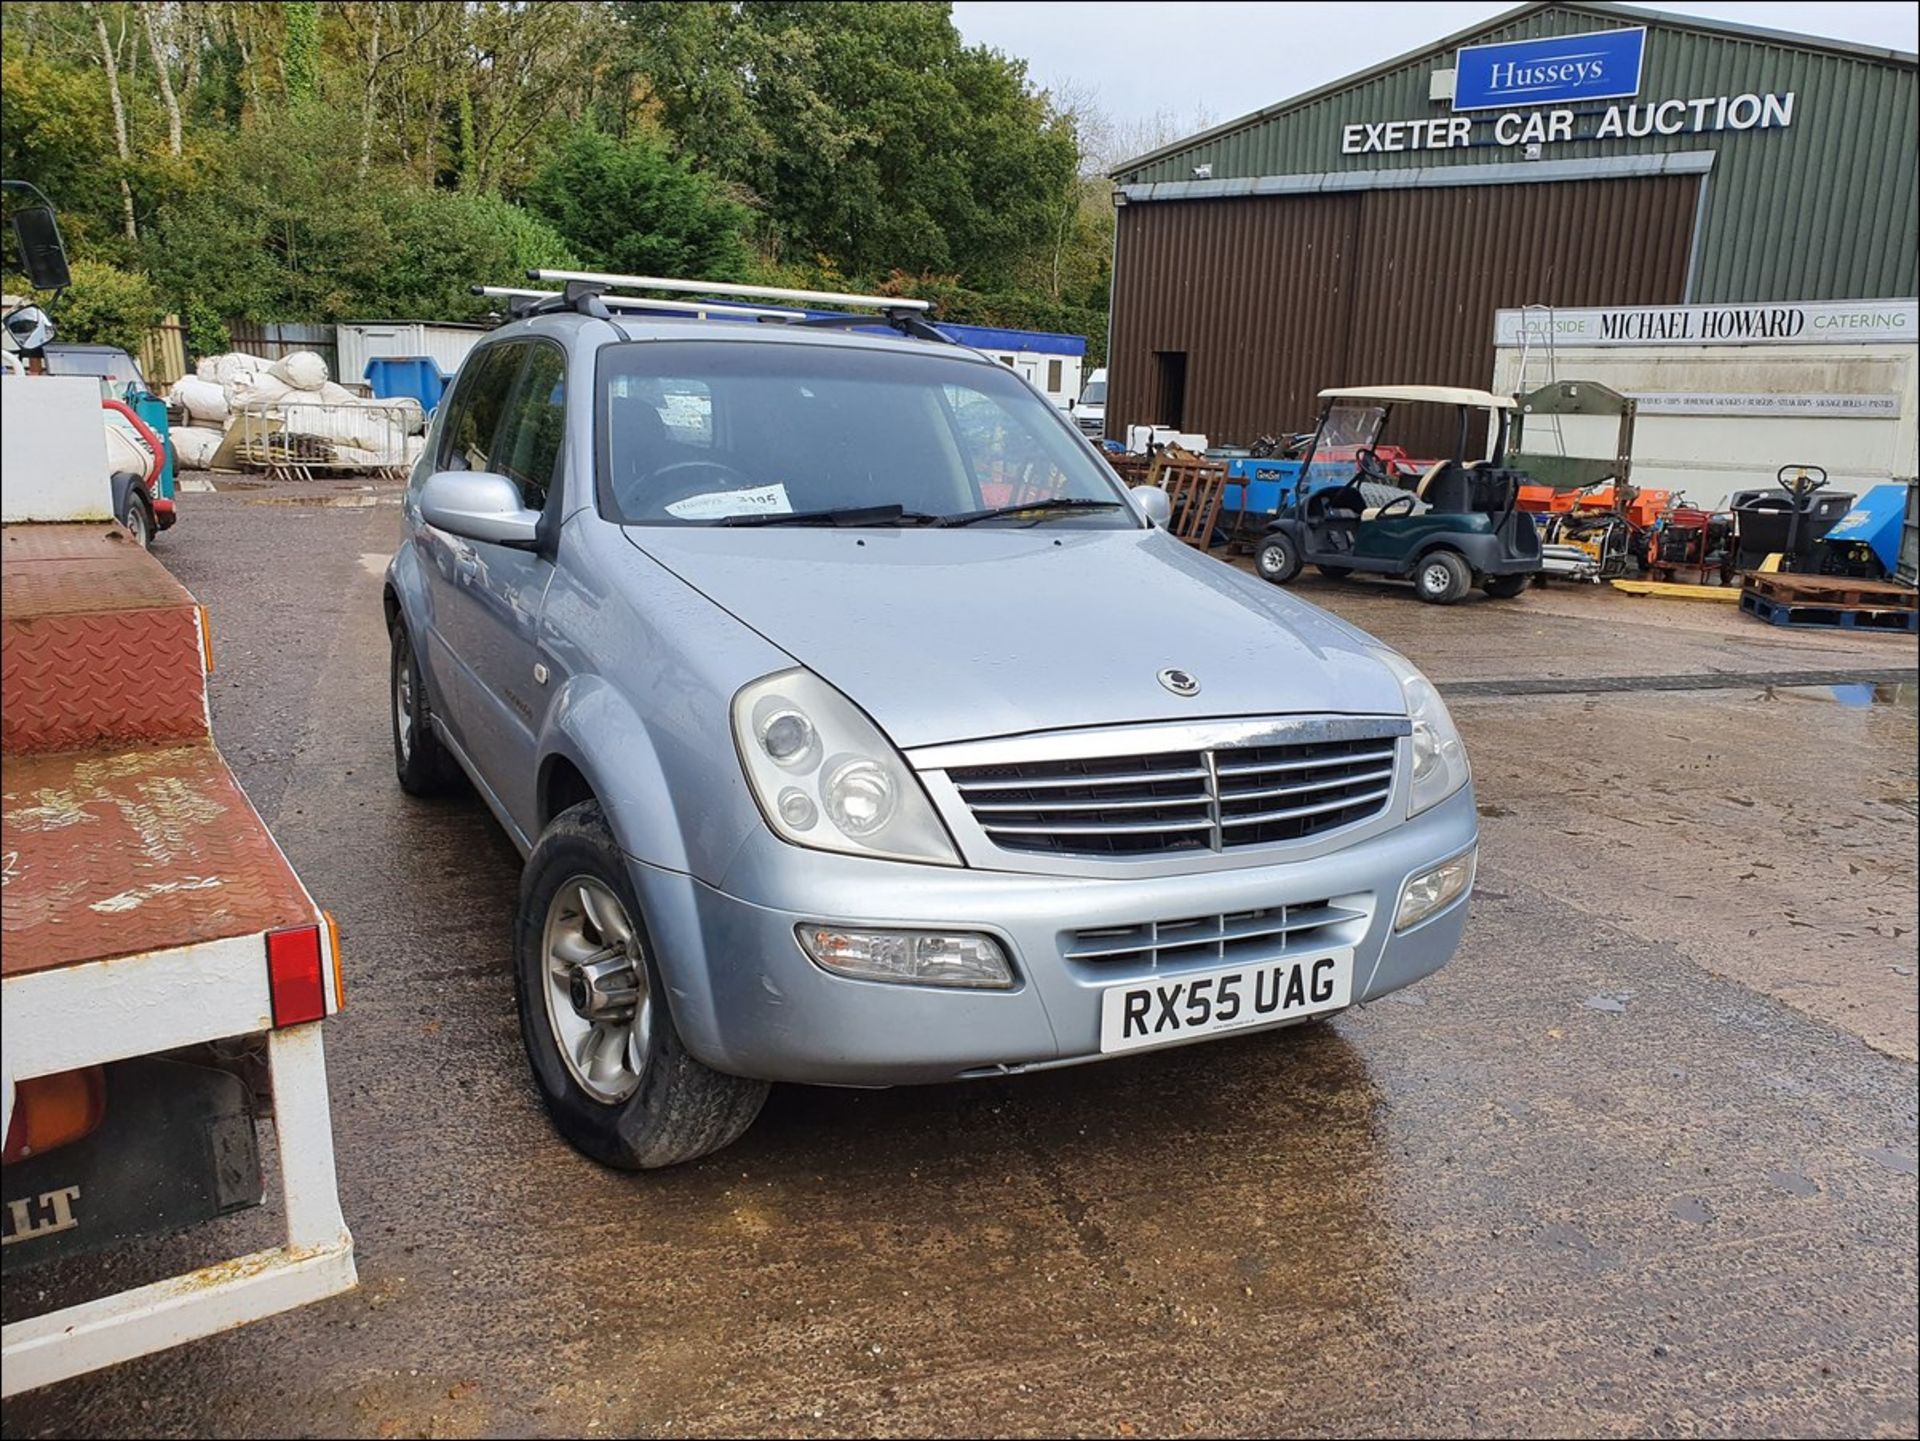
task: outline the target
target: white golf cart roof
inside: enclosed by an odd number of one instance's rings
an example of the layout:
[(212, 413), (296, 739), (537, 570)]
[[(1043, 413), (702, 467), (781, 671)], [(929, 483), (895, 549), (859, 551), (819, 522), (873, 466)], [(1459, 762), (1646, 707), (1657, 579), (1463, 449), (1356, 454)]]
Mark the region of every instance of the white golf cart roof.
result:
[(1511, 409), (1517, 407), (1513, 397), (1496, 395), (1488, 391), (1442, 386), (1410, 385), (1338, 388), (1319, 391), (1319, 398), (1323, 400), (1339, 399), (1436, 403), (1484, 408)]

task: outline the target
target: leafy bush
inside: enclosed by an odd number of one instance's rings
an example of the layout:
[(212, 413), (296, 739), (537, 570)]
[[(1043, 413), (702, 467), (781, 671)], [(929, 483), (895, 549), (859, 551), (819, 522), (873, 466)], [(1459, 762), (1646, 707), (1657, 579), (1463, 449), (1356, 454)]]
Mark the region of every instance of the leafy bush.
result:
[(471, 284), (525, 285), (527, 268), (575, 268), (577, 263), (566, 239), (546, 222), (495, 196), (471, 193), (410, 189), (395, 191), (385, 203), (385, 226), (392, 252), (376, 281), (358, 294), (358, 317), (434, 320), (471, 319), (499, 303), (469, 295)]
[(163, 310), (156, 287), (145, 274), (94, 261), (76, 260), (70, 264), (72, 284), (49, 309), (60, 340), (117, 345), (136, 355), (147, 333), (163, 319)]
[(182, 309), (186, 331), (187, 350), (190, 358), (223, 354), (233, 349), (229, 329), (217, 308), (201, 299), (198, 295), (190, 295), (183, 304)]

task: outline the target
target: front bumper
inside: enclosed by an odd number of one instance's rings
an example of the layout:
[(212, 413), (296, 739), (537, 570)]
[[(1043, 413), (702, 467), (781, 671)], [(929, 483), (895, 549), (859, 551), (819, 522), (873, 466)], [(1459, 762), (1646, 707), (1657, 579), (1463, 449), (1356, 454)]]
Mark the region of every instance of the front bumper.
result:
[[(636, 861), (629, 862), (682, 1037), (696, 1058), (723, 1072), (777, 1081), (866, 1086), (922, 1083), (1100, 1059), (1100, 996), (1107, 987), (1155, 973), (1142, 965), (1091, 966), (1062, 956), (1065, 932), (1252, 910), (1336, 896), (1365, 903), (1366, 918), (1340, 939), (1355, 948), (1354, 999), (1367, 1001), (1409, 984), (1445, 964), (1458, 946), (1469, 906), (1466, 896), (1403, 934), (1391, 932), (1396, 902), (1408, 877), (1475, 844), (1477, 819), (1470, 785), (1417, 818), (1329, 854), (1278, 864), (1152, 878), (1078, 879), (885, 862), (804, 850), (763, 834), (748, 845), (720, 888)], [(1006, 944), (1018, 975), (1011, 991), (965, 991), (845, 979), (820, 970), (800, 951), (795, 926), (817, 923), (980, 930)]]

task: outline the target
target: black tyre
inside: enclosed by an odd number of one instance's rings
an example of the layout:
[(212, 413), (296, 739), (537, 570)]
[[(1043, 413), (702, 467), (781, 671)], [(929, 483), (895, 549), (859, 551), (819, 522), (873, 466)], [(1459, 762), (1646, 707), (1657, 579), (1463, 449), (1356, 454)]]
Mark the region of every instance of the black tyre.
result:
[(1453, 604), (1465, 596), (1473, 586), (1473, 572), (1465, 559), (1456, 552), (1443, 550), (1429, 553), (1418, 562), (1414, 575), (1416, 590), (1422, 600), (1434, 604)]
[(403, 790), (417, 796), (441, 795), (458, 788), (465, 777), (431, 725), (425, 684), (405, 626), (396, 621), (390, 631), (390, 716), (396, 775)]
[(1336, 580), (1343, 580), (1353, 575), (1353, 568), (1335, 565), (1320, 564), (1316, 567), (1320, 574), (1329, 579)]
[(643, 917), (623, 857), (596, 801), (586, 800), (564, 811), (545, 830), (524, 867), (515, 943), (516, 988), (522, 1034), (535, 1078), (555, 1127), (574, 1148), (595, 1161), (625, 1171), (676, 1165), (723, 1148), (743, 1134), (758, 1114), (769, 1088), (767, 1083), (714, 1072), (689, 1054), (678, 1035)]
[(1489, 576), (1482, 582), (1482, 587), (1486, 594), (1495, 599), (1509, 599), (1517, 597), (1529, 588), (1534, 578), (1531, 572), (1513, 575)]
[(135, 542), (143, 549), (151, 549), (157, 527), (153, 509), (144, 486), (133, 485), (128, 492), (125, 514), (120, 517), (121, 522)]
[(1283, 533), (1276, 533), (1267, 537), (1257, 548), (1255, 554), (1256, 570), (1262, 578), (1272, 583), (1282, 585), (1289, 583), (1299, 574), (1302, 562), (1298, 549), (1292, 539)]

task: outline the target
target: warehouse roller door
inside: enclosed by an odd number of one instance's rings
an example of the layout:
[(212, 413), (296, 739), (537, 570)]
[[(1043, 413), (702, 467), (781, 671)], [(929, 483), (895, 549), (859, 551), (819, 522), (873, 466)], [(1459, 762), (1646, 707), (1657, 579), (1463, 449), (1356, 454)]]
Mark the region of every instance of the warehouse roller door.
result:
[[(1318, 389), (1339, 385), (1417, 383), (1485, 387), (1493, 372), (1492, 327), (1496, 309), (1540, 303), (1562, 306), (1681, 303), (1684, 297), (1700, 179), (1685, 175), (1589, 181), (1387, 189), (1331, 194), (1134, 203), (1119, 211), (1108, 433), (1123, 436), (1125, 424), (1153, 421), (1166, 399), (1164, 355), (1184, 355), (1183, 425), (1223, 444), (1309, 427)], [(1395, 439), (1418, 452), (1434, 452), (1449, 443), (1446, 425), (1396, 430)]]

